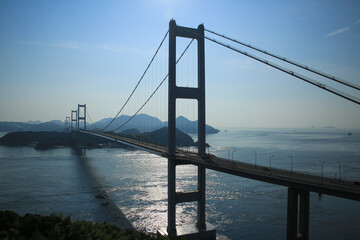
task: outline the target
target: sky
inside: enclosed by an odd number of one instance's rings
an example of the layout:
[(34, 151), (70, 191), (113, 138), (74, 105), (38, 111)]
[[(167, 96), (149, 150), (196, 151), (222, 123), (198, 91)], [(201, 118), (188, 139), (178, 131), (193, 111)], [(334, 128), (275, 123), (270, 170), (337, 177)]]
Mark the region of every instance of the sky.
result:
[[(204, 24), (205, 28), (231, 37), (285, 57), (351, 82), (360, 85), (360, 1), (340, 0), (308, 1), (265, 1), (166, 0), (102, 1), (32, 1), (2, 0), (0, 4), (0, 121), (63, 120), (80, 104), (86, 103), (93, 122), (115, 116), (138, 81), (168, 29), (170, 19), (175, 19), (178, 25), (196, 28), (200, 24)], [(253, 127), (318, 128), (331, 126), (346, 129), (360, 129), (360, 106), (269, 67), (211, 42), (205, 41), (206, 81), (206, 122), (216, 127)], [(359, 98), (360, 93), (315, 75), (308, 75), (313, 79), (347, 92)], [(191, 64), (191, 55), (182, 66)], [(235, 47), (252, 53), (252, 51), (240, 46)], [(294, 71), (306, 74), (295, 67)], [(267, 57), (254, 52), (258, 56)]]

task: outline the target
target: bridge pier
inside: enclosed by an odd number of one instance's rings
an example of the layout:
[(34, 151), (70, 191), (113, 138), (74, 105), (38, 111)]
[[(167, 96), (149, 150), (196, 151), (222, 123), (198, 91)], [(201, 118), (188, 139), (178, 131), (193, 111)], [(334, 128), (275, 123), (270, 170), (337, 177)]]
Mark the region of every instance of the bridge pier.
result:
[(168, 222), (167, 231), (169, 236), (175, 236), (177, 231), (176, 230), (176, 165), (175, 161), (171, 158), (168, 158)]
[[(180, 164), (178, 164), (170, 156), (168, 159), (168, 227), (158, 230), (159, 235), (174, 237), (180, 237), (185, 236), (189, 239), (216, 239), (216, 229), (210, 224), (206, 222), (205, 215), (205, 191), (206, 185), (205, 180), (206, 172), (204, 167), (198, 166), (198, 186), (196, 191), (188, 192), (176, 192), (176, 166)], [(180, 225), (176, 226), (176, 204), (186, 202), (191, 202), (196, 200), (198, 205), (197, 208), (197, 222), (194, 224), (190, 224)]]
[[(289, 187), (288, 190), (287, 214), (287, 240), (297, 240), (295, 239), (308, 240), (309, 238), (309, 201), (310, 203), (309, 191), (301, 190)], [(300, 199), (300, 204), (299, 202)]]
[(205, 212), (205, 199), (206, 179), (206, 172), (204, 167), (198, 166), (198, 191), (199, 195), (197, 199), (198, 203), (198, 213), (197, 224), (197, 228), (202, 230), (205, 229), (206, 229)]

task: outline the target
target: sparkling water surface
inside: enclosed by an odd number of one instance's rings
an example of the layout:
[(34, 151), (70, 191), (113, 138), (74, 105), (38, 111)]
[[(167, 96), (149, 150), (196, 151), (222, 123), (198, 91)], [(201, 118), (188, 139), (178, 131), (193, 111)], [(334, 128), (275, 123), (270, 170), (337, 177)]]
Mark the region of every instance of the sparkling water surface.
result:
[[(71, 215), (73, 220), (83, 219), (101, 222), (105, 221), (117, 225), (128, 227), (131, 223), (136, 229), (152, 232), (167, 225), (167, 160), (163, 158), (141, 151), (116, 148), (87, 150), (85, 154), (66, 148), (43, 151), (37, 151), (30, 147), (0, 147), (0, 209), (10, 209), (22, 214), (29, 213), (50, 214), (54, 212)], [(340, 177), (356, 181), (360, 181), (360, 131), (329, 129), (232, 129), (207, 136), (207, 141), (211, 146), (208, 150), (211, 154), (255, 164), (255, 151), (257, 164), (268, 166), (270, 156), (274, 156), (271, 160), (272, 167), (291, 169), (291, 156), (293, 157), (293, 170), (321, 174), (321, 164), (325, 161), (323, 165), (323, 174), (327, 176), (339, 177), (339, 160), (340, 162)], [(285, 239), (286, 231), (286, 211), (287, 189), (283, 187), (213, 171), (207, 169), (206, 190), (206, 219), (217, 228), (218, 239)], [(360, 202), (310, 193), (310, 239), (360, 239)], [(177, 166), (177, 191), (196, 190), (196, 167), (189, 165)], [(177, 205), (177, 224), (191, 223), (196, 221), (196, 203), (184, 203)]]

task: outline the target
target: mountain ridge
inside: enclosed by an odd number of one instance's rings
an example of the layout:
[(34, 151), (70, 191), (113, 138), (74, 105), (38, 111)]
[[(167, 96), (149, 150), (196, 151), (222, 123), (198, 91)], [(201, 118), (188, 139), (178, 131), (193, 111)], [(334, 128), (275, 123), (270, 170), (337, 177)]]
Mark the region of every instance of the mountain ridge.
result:
[(57, 131), (62, 132), (60, 131), (65, 131), (65, 125), (64, 123), (60, 124), (58, 123), (62, 121), (57, 120), (53, 120), (53, 121), (46, 122), (42, 122), (37, 124), (33, 122), (29, 123), (25, 122), (0, 122), (0, 132), (7, 132), (26, 131)]
[[(145, 114), (137, 115), (121, 129), (117, 129), (117, 127), (123, 125), (127, 121), (132, 117), (128, 115), (122, 115), (116, 118), (110, 126), (105, 130), (119, 132), (130, 129), (136, 129), (141, 132), (149, 132), (166, 127), (168, 125), (167, 121), (162, 121), (155, 117)], [(196, 134), (198, 129), (197, 124), (198, 126), (198, 121), (192, 121), (183, 116), (176, 117), (176, 128), (185, 133), (190, 134)], [(104, 128), (113, 118), (105, 118), (93, 123), (93, 126), (88, 128), (95, 130), (95, 128), (100, 129)], [(206, 124), (206, 134), (215, 134), (221, 131), (211, 126)], [(115, 125), (116, 127), (111, 127)]]
[[(132, 117), (128, 115), (122, 115), (116, 118), (110, 126), (105, 131), (110, 131), (121, 132), (130, 129), (137, 129), (140, 133), (151, 132), (168, 126), (167, 121), (162, 121), (155, 117), (145, 114), (138, 114), (121, 129), (115, 129), (122, 125)], [(46, 122), (37, 121), (19, 122), (14, 122), (8, 121), (0, 122), (0, 132), (32, 131), (67, 131), (67, 129), (64, 122), (59, 120), (53, 120)], [(176, 120), (176, 128), (185, 133), (190, 134), (197, 134), (198, 125), (198, 121), (192, 121), (183, 116), (179, 116)], [(92, 124), (87, 122), (87, 129), (92, 130), (97, 130), (105, 128), (114, 118), (104, 118)], [(214, 134), (221, 131), (209, 125), (206, 125), (206, 134)]]

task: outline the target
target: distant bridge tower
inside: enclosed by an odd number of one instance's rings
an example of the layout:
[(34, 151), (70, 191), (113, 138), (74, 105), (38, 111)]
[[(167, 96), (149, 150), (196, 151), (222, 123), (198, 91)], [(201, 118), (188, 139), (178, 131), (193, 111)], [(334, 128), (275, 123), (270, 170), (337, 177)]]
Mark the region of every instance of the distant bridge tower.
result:
[[(205, 61), (204, 38), (204, 27), (201, 23), (197, 29), (177, 26), (175, 20), (171, 20), (169, 24), (169, 79), (168, 118), (168, 137), (169, 141), (168, 150), (168, 218), (167, 234), (170, 236), (191, 235), (199, 239), (216, 239), (216, 231), (214, 227), (205, 221), (205, 168), (198, 165), (198, 186), (197, 191), (191, 192), (176, 192), (176, 165), (178, 164), (175, 159), (176, 145), (176, 99), (196, 99), (198, 103), (198, 154), (204, 158), (206, 152), (205, 129)], [(198, 51), (197, 52), (198, 60), (197, 64), (198, 74), (198, 88), (186, 87), (180, 87), (176, 86), (176, 37), (183, 37), (197, 40)], [(198, 204), (197, 217), (197, 222), (195, 225), (181, 226), (176, 226), (176, 203), (191, 202), (196, 200)]]
[(72, 110), (71, 113), (71, 131), (73, 131), (73, 123), (75, 122), (74, 126), (77, 127), (77, 110)]
[(70, 130), (70, 117), (68, 116), (66, 116), (65, 123), (65, 130)]
[[(86, 104), (80, 105), (82, 104), (78, 104), (77, 117), (77, 128), (79, 132), (80, 128), (80, 122), (82, 119), (83, 123), (83, 130), (86, 130)], [(80, 109), (84, 110), (82, 115)]]

